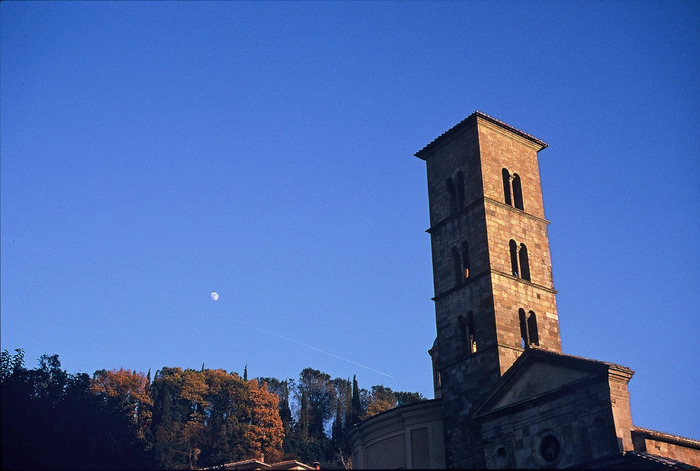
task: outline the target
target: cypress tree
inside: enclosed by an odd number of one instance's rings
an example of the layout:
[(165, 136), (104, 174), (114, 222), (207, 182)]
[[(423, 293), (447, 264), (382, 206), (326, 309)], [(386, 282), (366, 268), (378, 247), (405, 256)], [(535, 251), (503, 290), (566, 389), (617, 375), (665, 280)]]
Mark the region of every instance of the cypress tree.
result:
[(351, 422), (350, 426), (354, 425), (359, 422), (362, 415), (362, 407), (360, 399), (359, 390), (358, 384), (356, 379), (356, 375), (353, 375), (352, 394), (351, 418)]

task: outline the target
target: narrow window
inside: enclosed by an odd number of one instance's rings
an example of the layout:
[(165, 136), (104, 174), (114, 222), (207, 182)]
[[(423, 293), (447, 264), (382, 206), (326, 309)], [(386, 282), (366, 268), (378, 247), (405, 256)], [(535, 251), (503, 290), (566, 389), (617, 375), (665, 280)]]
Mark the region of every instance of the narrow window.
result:
[(438, 390), (441, 385), (439, 369), (439, 361), (438, 354), (436, 350), (437, 343), (430, 351), (432, 361), (433, 374), (434, 386), (434, 390)]
[(469, 335), (467, 324), (463, 316), (458, 316), (458, 331), (460, 342), (464, 345), (468, 347), (468, 343)]
[(502, 170), (504, 197), (505, 204), (512, 205), (511, 194), (510, 174), (506, 168), (503, 168)]
[(455, 281), (458, 286), (462, 282), (463, 276), (462, 263), (460, 255), (458, 250), (456, 247), (452, 247), (452, 254), (453, 262), (455, 273)]
[(466, 241), (462, 243), (462, 266), (461, 275), (464, 279), (468, 279), (470, 275), (470, 268), (469, 251), (468, 244)]
[(529, 311), (529, 315), (527, 321), (528, 339), (530, 345), (534, 345), (539, 346), (538, 330), (537, 325), (536, 316), (533, 311)]
[(518, 312), (519, 314), (519, 320), (521, 335), (521, 348), (529, 348), (528, 335), (528, 327), (525, 310), (521, 308)]
[(446, 182), (447, 191), (449, 200), (450, 210), (450, 214), (455, 214), (457, 210), (457, 196), (454, 184), (451, 178), (448, 178)]
[(464, 176), (461, 171), (457, 173), (456, 183), (457, 187), (456, 189), (457, 193), (457, 210), (461, 210), (462, 208), (466, 207), (465, 192)]
[(511, 266), (511, 271), (513, 276), (519, 276), (518, 265), (518, 256), (517, 243), (511, 239), (509, 243), (510, 250)]
[(467, 337), (469, 352), (472, 353), (477, 353), (477, 345), (475, 333), (474, 324), (473, 313), (469, 312), (467, 316), (467, 333), (468, 337)]
[(513, 174), (512, 184), (513, 192), (514, 205), (517, 209), (524, 210), (523, 204), (523, 200), (521, 184), (521, 180), (518, 174)]
[(524, 280), (530, 281), (529, 263), (528, 258), (528, 253), (527, 248), (524, 244), (520, 244), (519, 257), (521, 276)]

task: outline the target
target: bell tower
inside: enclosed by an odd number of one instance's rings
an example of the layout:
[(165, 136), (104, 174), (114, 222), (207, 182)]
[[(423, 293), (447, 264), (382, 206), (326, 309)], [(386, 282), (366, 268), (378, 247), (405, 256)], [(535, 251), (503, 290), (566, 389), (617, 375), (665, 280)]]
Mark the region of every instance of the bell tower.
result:
[(442, 402), (447, 466), (453, 468), (485, 467), (484, 456), (478, 425), (471, 419), (475, 406), (525, 349), (532, 347), (561, 353), (561, 345), (548, 239), (544, 213), (537, 155), (548, 144), (493, 118), (477, 111), (414, 154), (426, 162), (429, 200), (431, 242), (437, 334), (436, 346), (431, 350)]

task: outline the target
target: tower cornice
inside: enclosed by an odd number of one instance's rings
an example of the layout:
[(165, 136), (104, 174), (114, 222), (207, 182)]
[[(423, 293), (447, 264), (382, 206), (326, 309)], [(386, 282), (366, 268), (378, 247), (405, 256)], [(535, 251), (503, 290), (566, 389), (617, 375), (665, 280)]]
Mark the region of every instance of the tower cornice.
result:
[(429, 155), (444, 145), (450, 142), (464, 131), (477, 124), (479, 120), (483, 120), (526, 140), (535, 146), (537, 152), (547, 147), (547, 143), (533, 136), (477, 110), (466, 118), (436, 138), (423, 148), (413, 155), (425, 161)]
[(453, 215), (450, 216), (439, 221), (426, 230), (427, 233), (432, 234), (441, 227), (457, 218), (462, 214), (468, 212), (481, 203), (487, 202), (498, 206), (504, 208), (517, 214), (547, 225), (551, 223), (549, 220), (533, 215), (491, 198), (484, 196), (474, 201), (473, 201)]
[(481, 272), (470, 277), (468, 282), (455, 286), (435, 295), (431, 300), (436, 301), (462, 289), (471, 283), (478, 279), (488, 275), (496, 275), (507, 278), (513, 281), (524, 284), (543, 291), (556, 295), (558, 291), (552, 287), (549, 287), (519, 278), (507, 273), (494, 269), (489, 269), (481, 271)]

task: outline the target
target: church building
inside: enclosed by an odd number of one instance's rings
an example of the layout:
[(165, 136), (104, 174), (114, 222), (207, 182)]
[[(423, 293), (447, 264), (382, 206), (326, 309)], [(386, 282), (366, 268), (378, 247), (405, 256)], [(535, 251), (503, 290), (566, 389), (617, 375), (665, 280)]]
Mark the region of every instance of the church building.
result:
[(690, 468), (700, 466), (700, 441), (635, 427), (632, 422), (627, 384), (635, 372), (624, 366), (562, 353), (556, 300), (539, 172), (538, 153), (548, 144), (477, 110), (415, 154), (426, 162), (429, 205), (437, 338), (431, 350), (435, 399), (398, 407), (364, 420), (351, 433), (353, 468), (459, 468)]

